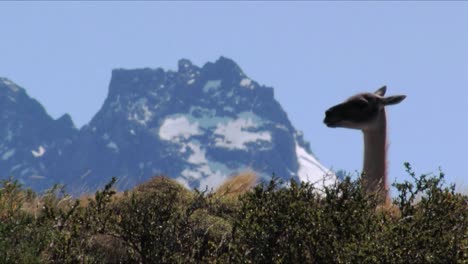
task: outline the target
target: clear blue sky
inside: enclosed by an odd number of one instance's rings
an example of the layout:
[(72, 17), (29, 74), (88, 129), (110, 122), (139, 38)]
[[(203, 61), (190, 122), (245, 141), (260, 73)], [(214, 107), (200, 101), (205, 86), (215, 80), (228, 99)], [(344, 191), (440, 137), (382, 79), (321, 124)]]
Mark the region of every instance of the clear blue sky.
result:
[(353, 172), (362, 168), (362, 135), (357, 131), (327, 128), (322, 123), (325, 109), (357, 92), (375, 90), (386, 83), (389, 94), (405, 94), (409, 97), (403, 102), (388, 109), (390, 146), (389, 153), (389, 169), (390, 181), (404, 178), (403, 161), (410, 161), (418, 172), (436, 172), (440, 165), (450, 180), (468, 186), (468, 138), (468, 2), (214, 2), (0, 2), (0, 76), (9, 78), (27, 89), (28, 93), (42, 103), (54, 118), (68, 112), (79, 127), (87, 123), (98, 110), (105, 99), (112, 68), (162, 67), (168, 69), (176, 69), (178, 59), (187, 58), (199, 66), (222, 55), (234, 59), (250, 77), (261, 83), (275, 88), (275, 95), (286, 111), (296, 128), (303, 131), (315, 154), (324, 165)]

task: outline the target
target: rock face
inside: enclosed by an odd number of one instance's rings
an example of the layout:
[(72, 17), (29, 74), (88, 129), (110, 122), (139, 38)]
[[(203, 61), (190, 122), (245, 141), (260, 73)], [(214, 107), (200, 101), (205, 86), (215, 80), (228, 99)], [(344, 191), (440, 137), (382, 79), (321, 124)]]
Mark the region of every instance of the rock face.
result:
[[(122, 189), (130, 188), (156, 174), (163, 174), (175, 179), (187, 187), (204, 189), (215, 187), (231, 175), (246, 170), (254, 170), (264, 177), (271, 177), (272, 173), (282, 178), (316, 181), (329, 171), (317, 162), (300, 132), (296, 131), (278, 102), (274, 99), (273, 88), (263, 86), (252, 80), (231, 60), (223, 57), (200, 68), (185, 59), (179, 61), (177, 72), (160, 69), (145, 69), (131, 70), (117, 69), (113, 71), (108, 95), (102, 107), (90, 122), (79, 131), (75, 129), (69, 117), (65, 116), (57, 120), (52, 120), (37, 102), (27, 97), (24, 90), (11, 83), (7, 84), (3, 81), (0, 98), (2, 119), (1, 135), (4, 140), (0, 150), (0, 167), (14, 176), (31, 183), (33, 187), (43, 187), (44, 183), (57, 182), (65, 183), (76, 192), (93, 191), (107, 182), (113, 176), (118, 177), (118, 186)], [(10, 128), (4, 128), (6, 122)], [(23, 163), (25, 167), (16, 167)]]
[(0, 166), (1, 178), (5, 178), (11, 176), (37, 189), (41, 189), (49, 187), (57, 181), (55, 171), (61, 167), (60, 160), (64, 157), (65, 149), (71, 146), (76, 138), (78, 131), (74, 126), (70, 116), (65, 115), (56, 120), (52, 119), (38, 102), (28, 96), (24, 89), (18, 86), (9, 80), (4, 78), (0, 78)]

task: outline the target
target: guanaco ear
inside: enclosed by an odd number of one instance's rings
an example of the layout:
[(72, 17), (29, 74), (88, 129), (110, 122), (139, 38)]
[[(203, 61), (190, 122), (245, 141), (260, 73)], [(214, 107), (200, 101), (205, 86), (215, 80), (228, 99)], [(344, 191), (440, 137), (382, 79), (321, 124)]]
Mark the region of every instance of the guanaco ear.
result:
[(397, 95), (393, 96), (390, 96), (383, 98), (383, 101), (384, 105), (390, 105), (397, 104), (404, 100), (406, 97), (406, 95)]
[(376, 95), (384, 97), (383, 96), (385, 95), (386, 91), (386, 86), (384, 86), (380, 88), (373, 93)]

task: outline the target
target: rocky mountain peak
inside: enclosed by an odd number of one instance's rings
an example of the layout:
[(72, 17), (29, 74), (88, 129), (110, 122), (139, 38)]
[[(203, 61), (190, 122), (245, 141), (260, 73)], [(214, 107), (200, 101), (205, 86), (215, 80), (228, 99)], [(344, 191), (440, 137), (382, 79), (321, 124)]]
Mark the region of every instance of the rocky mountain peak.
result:
[(1, 94), (0, 95), (10, 94), (10, 95), (13, 94), (24, 92), (24, 89), (23, 89), (16, 84), (10, 80), (6, 78), (0, 77), (0, 90)]
[[(32, 172), (46, 178), (43, 182), (65, 183), (77, 192), (82, 191), (92, 191), (106, 183), (113, 176), (118, 177), (118, 186), (122, 189), (128, 188), (156, 174), (163, 174), (175, 179), (187, 187), (195, 188), (215, 187), (232, 175), (247, 170), (255, 170), (261, 177), (268, 178), (274, 173), (285, 179), (318, 180), (328, 171), (312, 156), (309, 145), (291, 123), (282, 107), (274, 97), (273, 88), (264, 86), (249, 78), (233, 60), (221, 56), (217, 61), (207, 63), (200, 68), (187, 59), (179, 59), (177, 72), (160, 69), (113, 69), (107, 98), (101, 108), (91, 121), (78, 132), (67, 114), (54, 121), (43, 111), (42, 117), (35, 120), (22, 120), (26, 125), (47, 128), (47, 137), (38, 138), (23, 148), (23, 154), (34, 157), (26, 162), (16, 159), (15, 153), (9, 152), (10, 147), (3, 149), (6, 162), (0, 163), (0, 167), (27, 180)], [(14, 120), (7, 118), (4, 123), (14, 124)], [(21, 162), (25, 163), (18, 168), (14, 165)], [(38, 134), (45, 133), (43, 129)]]

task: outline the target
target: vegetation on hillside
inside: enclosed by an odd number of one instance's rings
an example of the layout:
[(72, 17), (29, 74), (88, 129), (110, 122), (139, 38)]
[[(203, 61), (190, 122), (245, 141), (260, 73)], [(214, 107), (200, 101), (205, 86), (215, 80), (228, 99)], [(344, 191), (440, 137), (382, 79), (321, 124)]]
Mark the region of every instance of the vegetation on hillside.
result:
[(414, 181), (393, 184), (399, 193), (391, 205), (379, 206), (376, 201), (376, 197), (364, 195), (359, 181), (348, 178), (320, 191), (311, 184), (290, 182), (287, 186), (277, 179), (254, 186), (255, 178), (253, 174), (241, 175), (227, 182), (215, 192), (194, 190), (190, 191), (170, 179), (158, 176), (130, 191), (116, 193), (112, 188), (115, 179), (93, 196), (74, 199), (65, 193), (63, 187), (57, 186), (40, 195), (23, 188), (13, 179), (0, 181), (0, 263), (466, 263), (468, 259), (468, 196), (454, 192), (454, 186), (444, 186), (444, 174), (416, 176), (407, 163), (407, 171)]

